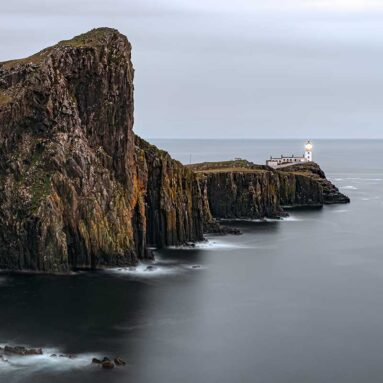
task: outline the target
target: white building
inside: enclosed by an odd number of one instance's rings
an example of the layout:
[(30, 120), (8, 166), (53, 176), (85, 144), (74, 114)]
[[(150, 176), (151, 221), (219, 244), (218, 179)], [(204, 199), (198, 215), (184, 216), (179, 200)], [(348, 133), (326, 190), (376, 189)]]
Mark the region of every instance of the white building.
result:
[(313, 146), (311, 142), (307, 141), (305, 145), (305, 151), (303, 155), (304, 156), (297, 156), (293, 155), (291, 156), (287, 156), (281, 155), (281, 157), (273, 157), (271, 156), (269, 160), (266, 161), (266, 165), (275, 168), (302, 163), (311, 162), (312, 160), (312, 154)]

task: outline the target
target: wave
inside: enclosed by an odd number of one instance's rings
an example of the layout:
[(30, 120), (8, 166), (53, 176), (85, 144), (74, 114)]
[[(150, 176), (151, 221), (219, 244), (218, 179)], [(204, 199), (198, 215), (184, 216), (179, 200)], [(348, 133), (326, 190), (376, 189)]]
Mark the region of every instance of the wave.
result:
[(350, 185), (346, 185), (348, 186), (341, 186), (340, 189), (349, 190), (358, 190), (358, 188), (354, 186)]
[(165, 276), (178, 273), (183, 270), (178, 266), (172, 266), (170, 265), (164, 266), (154, 263), (149, 265), (147, 264), (142, 264), (132, 267), (126, 267), (110, 268), (106, 270), (106, 272), (115, 274), (124, 275), (128, 275), (136, 277), (150, 277)]
[[(102, 356), (97, 354), (87, 354), (89, 353), (75, 355), (72, 357), (65, 356), (58, 348), (50, 348), (44, 349), (44, 353), (40, 355), (21, 356), (17, 355), (5, 355), (3, 360), (0, 359), (0, 374), (10, 372), (20, 372), (24, 371), (28, 373), (33, 373), (45, 370), (50, 370), (59, 372), (91, 366), (92, 358), (102, 358)], [(1, 348), (5, 345), (0, 345)]]
[(286, 217), (276, 218), (257, 218), (259, 219), (245, 218), (226, 219), (222, 219), (219, 221), (226, 222), (224, 221), (231, 222), (251, 222), (255, 223), (276, 222), (287, 222), (298, 221), (302, 221), (302, 219), (296, 217), (291, 215), (290, 215)]
[(302, 219), (292, 215), (287, 216), (289, 217), (284, 217), (279, 219), (275, 219), (267, 218), (263, 221), (270, 222), (296, 222), (304, 220)]

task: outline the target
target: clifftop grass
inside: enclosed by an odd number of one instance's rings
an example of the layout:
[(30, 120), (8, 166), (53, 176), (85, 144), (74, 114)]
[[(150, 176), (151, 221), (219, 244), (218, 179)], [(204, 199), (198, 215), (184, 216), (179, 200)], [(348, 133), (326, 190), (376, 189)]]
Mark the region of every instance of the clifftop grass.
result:
[(68, 40), (64, 40), (53, 46), (45, 49), (31, 56), (24, 58), (11, 60), (4, 62), (0, 62), (0, 66), (2, 66), (7, 69), (11, 68), (16, 65), (28, 64), (30, 63), (34, 64), (38, 64), (42, 62), (55, 48), (68, 46), (69, 47), (81, 48), (82, 47), (95, 47), (106, 44), (106, 40), (111, 37), (115, 35), (120, 35), (118, 30), (110, 28), (102, 27), (104, 28), (97, 28)]
[(206, 162), (194, 164), (186, 165), (190, 169), (197, 173), (211, 173), (234, 172), (255, 172), (260, 171), (258, 172), (267, 171), (266, 167), (261, 165), (257, 165), (253, 163), (243, 159), (239, 159), (237, 160), (224, 161), (214, 162)]

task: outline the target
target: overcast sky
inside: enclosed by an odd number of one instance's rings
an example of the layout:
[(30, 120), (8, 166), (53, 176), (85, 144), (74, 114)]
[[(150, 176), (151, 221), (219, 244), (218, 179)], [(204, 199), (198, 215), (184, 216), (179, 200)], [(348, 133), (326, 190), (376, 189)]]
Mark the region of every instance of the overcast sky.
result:
[(66, 39), (95, 27), (104, 26), (114, 27), (127, 35), (133, 46), (133, 60), (136, 71), (135, 88), (135, 131), (146, 138), (197, 138), (201, 137), (244, 138), (334, 138), (383, 137), (383, 0), (138, 0), (14, 0), (1, 2), (0, 21), (0, 61), (27, 56), (60, 40)]

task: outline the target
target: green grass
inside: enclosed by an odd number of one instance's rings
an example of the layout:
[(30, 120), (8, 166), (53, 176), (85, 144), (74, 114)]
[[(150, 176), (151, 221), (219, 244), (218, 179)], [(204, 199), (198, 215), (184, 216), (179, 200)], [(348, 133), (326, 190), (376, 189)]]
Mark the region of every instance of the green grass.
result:
[(222, 168), (194, 170), (195, 173), (221, 173), (232, 172), (251, 173), (259, 173), (266, 172), (266, 170), (260, 169), (245, 168), (235, 167), (222, 167)]
[(7, 62), (0, 62), (0, 65), (7, 69), (11, 68), (19, 64), (29, 64), (27, 63), (39, 64), (45, 59), (54, 48), (62, 46), (81, 47), (92, 47), (97, 46), (103, 43), (103, 38), (109, 35), (118, 33), (118, 31), (114, 29), (108, 28), (97, 28), (68, 40), (64, 40), (53, 46), (45, 49), (31, 56), (24, 58), (6, 61)]

